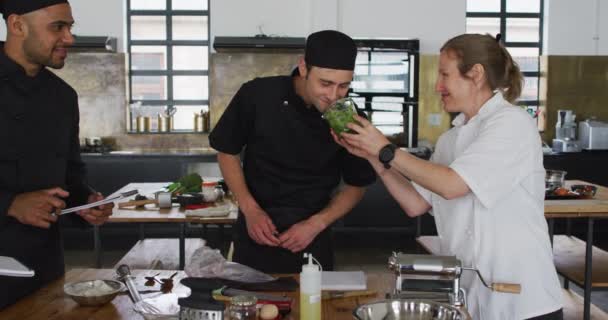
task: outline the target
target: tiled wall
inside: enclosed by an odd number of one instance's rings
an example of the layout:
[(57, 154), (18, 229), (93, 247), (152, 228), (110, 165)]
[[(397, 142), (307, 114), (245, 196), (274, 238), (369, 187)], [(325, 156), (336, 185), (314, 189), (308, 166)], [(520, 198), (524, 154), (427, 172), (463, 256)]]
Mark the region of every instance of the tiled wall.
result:
[(284, 75), (289, 75), (297, 64), (298, 60), (302, 55), (302, 52), (295, 51), (293, 52), (267, 52), (263, 53), (257, 52), (231, 52), (215, 53), (211, 55), (210, 70), (210, 103), (211, 127), (214, 127), (232, 98), (242, 84), (257, 77)]
[(577, 122), (593, 116), (600, 120), (608, 121), (608, 56), (549, 56), (542, 59), (541, 68), (542, 73), (541, 90), (541, 96), (542, 104), (546, 107), (547, 117), (547, 126), (542, 138), (550, 144), (555, 135), (555, 125), (557, 121), (557, 109), (572, 109), (577, 117)]
[(208, 147), (207, 134), (127, 134), (127, 75), (124, 53), (75, 52), (70, 54), (64, 68), (59, 70), (51, 69), (75, 89), (79, 96), (80, 118), (80, 129), (81, 145), (84, 137), (99, 136), (106, 142), (114, 145), (114, 149), (195, 149)]
[[(79, 95), (81, 119), (81, 137), (94, 136), (105, 137), (116, 144), (118, 149), (141, 148), (177, 148), (182, 149), (203, 148), (208, 146), (207, 134), (126, 134), (127, 111), (125, 58), (123, 54), (95, 53), (72, 53), (64, 68), (55, 72), (75, 88)], [(549, 144), (554, 135), (554, 129), (557, 118), (556, 113), (558, 109), (573, 109), (579, 121), (595, 115), (600, 120), (608, 121), (608, 56), (550, 56), (541, 58), (541, 104), (546, 110), (546, 129), (542, 136)], [(224, 52), (211, 55), (210, 74), (211, 123), (213, 127), (234, 94), (243, 83), (255, 77), (288, 74), (292, 71), (302, 52), (244, 53), (236, 53)], [(440, 100), (434, 89), (438, 59), (438, 55), (422, 55), (420, 66), (419, 107), (419, 138), (434, 144), (441, 133), (450, 128), (450, 116), (442, 110)], [(431, 125), (430, 116), (439, 117), (439, 125)]]

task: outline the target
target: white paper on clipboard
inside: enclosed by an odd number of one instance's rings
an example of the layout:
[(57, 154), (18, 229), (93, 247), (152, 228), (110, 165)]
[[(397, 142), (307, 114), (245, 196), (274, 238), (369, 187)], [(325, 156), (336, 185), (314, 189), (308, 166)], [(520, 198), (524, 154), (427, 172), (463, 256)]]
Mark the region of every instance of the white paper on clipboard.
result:
[(34, 270), (30, 269), (15, 259), (11, 257), (5, 256), (0, 256), (0, 275), (4, 276), (15, 277), (33, 277), (35, 274)]
[(75, 207), (64, 209), (58, 214), (61, 215), (68, 213), (79, 211), (85, 209), (93, 208), (104, 204), (115, 202), (121, 199), (132, 196), (138, 194), (138, 190), (132, 190), (127, 192), (119, 194), (115, 196), (101, 200), (96, 202), (83, 205)]

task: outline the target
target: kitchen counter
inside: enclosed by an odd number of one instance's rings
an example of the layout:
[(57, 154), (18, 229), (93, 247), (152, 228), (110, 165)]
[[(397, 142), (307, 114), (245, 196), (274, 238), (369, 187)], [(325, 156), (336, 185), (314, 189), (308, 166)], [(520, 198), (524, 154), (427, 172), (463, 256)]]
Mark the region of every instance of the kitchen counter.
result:
[(215, 158), (217, 151), (212, 148), (191, 148), (187, 149), (179, 148), (170, 148), (160, 149), (156, 148), (152, 149), (142, 148), (131, 148), (133, 149), (118, 150), (105, 153), (81, 153), (81, 156), (86, 157), (177, 157), (175, 156), (184, 157), (211, 157)]
[[(36, 320), (41, 319), (100, 319), (111, 320), (118, 319), (133, 320), (144, 319), (141, 315), (133, 310), (133, 303), (127, 293), (120, 294), (112, 301), (104, 306), (96, 307), (81, 307), (63, 293), (63, 286), (67, 283), (77, 281), (103, 279), (114, 279), (115, 271), (111, 269), (71, 269), (66, 275), (34, 293), (22, 299), (12, 306), (0, 311), (0, 319)], [(331, 299), (322, 301), (322, 318), (335, 320), (346, 319), (353, 319), (352, 312), (358, 305), (377, 300), (384, 299), (385, 293), (391, 291), (395, 284), (394, 275), (388, 271), (367, 274), (368, 289), (376, 292), (375, 296)], [(144, 277), (161, 273), (158, 278), (167, 278), (175, 271), (165, 270), (132, 270), (132, 274), (136, 277), (136, 286), (140, 288)], [(284, 292), (293, 299), (292, 313), (282, 319), (289, 320), (299, 319), (299, 292)], [(179, 271), (174, 280), (174, 287), (173, 292), (181, 296), (189, 296), (189, 289), (180, 284), (179, 280), (187, 276), (183, 271)], [(272, 293), (281, 295), (283, 293)]]

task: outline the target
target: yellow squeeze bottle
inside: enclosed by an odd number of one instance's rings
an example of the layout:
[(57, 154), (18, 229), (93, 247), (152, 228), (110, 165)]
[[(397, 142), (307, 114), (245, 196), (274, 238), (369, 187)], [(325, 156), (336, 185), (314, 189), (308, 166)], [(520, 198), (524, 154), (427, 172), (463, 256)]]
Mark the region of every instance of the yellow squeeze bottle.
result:
[(300, 316), (301, 320), (321, 320), (321, 272), (318, 265), (313, 263), (314, 257), (309, 253), (304, 253), (304, 258), (308, 258), (308, 263), (302, 266), (302, 271), (300, 274)]

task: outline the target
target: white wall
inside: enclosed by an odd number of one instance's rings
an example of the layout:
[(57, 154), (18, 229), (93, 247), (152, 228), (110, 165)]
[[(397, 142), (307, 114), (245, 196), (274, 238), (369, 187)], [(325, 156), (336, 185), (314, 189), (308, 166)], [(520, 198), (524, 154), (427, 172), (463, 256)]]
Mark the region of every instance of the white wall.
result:
[(567, 0), (553, 0), (549, 1), (545, 1), (546, 6), (545, 11), (545, 30), (544, 55), (608, 55), (608, 23), (606, 20), (608, 17), (608, 2), (600, 0), (579, 0), (575, 1)]
[(312, 19), (310, 17), (311, 3), (317, 1), (285, 0), (258, 0), (254, 1), (246, 0), (210, 0), (211, 30), (211, 39), (215, 36), (253, 36), (260, 33), (260, 25), (265, 35), (276, 36), (304, 37), (310, 32)]
[[(466, 0), (328, 0), (210, 0), (211, 20), (211, 40), (215, 36), (252, 36), (260, 32), (257, 26), (262, 26), (263, 32), (269, 35), (303, 37), (320, 29), (336, 29), (357, 37), (407, 37), (421, 39), (421, 52), (434, 54), (445, 40), (465, 31), (465, 20)], [(544, 55), (608, 55), (608, 2), (600, 0), (545, 0)], [(81, 35), (108, 35), (119, 38), (119, 51), (124, 51), (123, 43), (125, 38), (124, 0), (70, 0), (76, 22), (74, 33)], [(0, 39), (4, 39), (6, 34), (4, 23), (0, 23)]]
[(355, 37), (377, 37), (419, 38), (421, 42), (421, 52), (435, 54), (443, 43), (451, 37), (465, 32), (465, 0), (444, 1), (438, 0), (314, 0), (307, 1), (295, 0), (259, 0), (255, 1), (239, 0), (211, 0), (211, 36), (251, 36), (259, 33), (258, 26), (262, 24), (264, 33), (271, 35), (304, 37), (313, 32), (324, 29), (337, 29)]
[(608, 55), (608, 2), (604, 1), (598, 1), (598, 12), (597, 16), (599, 20), (598, 23), (598, 32), (599, 36), (598, 53), (600, 55)]
[(453, 1), (435, 0), (376, 0), (372, 1), (366, 0), (340, 0), (340, 29), (351, 36), (360, 37), (381, 37), (414, 38), (420, 39), (421, 53), (437, 54), (440, 48), (449, 38), (465, 32), (466, 0)]
[[(110, 36), (118, 38), (118, 50), (122, 53), (123, 49), (124, 36), (126, 27), (124, 21), (124, 8), (126, 1), (120, 0), (70, 0), (73, 15), (76, 22), (72, 33), (83, 36), (85, 35), (92, 36)], [(0, 39), (4, 40), (6, 36), (6, 26), (2, 18), (2, 23), (0, 23)]]

